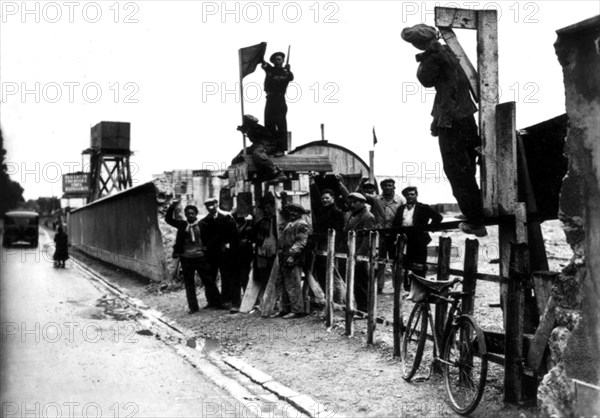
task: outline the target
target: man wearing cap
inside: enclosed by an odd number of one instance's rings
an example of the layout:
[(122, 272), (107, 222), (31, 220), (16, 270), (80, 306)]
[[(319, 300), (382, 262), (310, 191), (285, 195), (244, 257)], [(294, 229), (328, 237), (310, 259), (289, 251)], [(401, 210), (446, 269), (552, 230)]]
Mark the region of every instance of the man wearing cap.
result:
[(436, 93), (432, 113), (431, 135), (439, 137), (439, 144), (445, 172), (450, 182), (456, 200), (467, 221), (460, 224), (460, 229), (466, 233), (471, 233), (479, 237), (488, 235), (483, 222), (483, 213), (480, 190), (475, 178), (476, 170), (476, 161), (481, 144), (473, 114), (478, 111), (470, 95), (469, 80), (459, 64), (459, 60), (447, 45), (439, 44), (436, 29), (423, 23), (403, 29), (401, 35), (403, 39), (424, 52), (417, 54), (416, 59), (419, 64), (416, 76), (424, 87), (435, 87)]
[[(355, 192), (348, 195), (348, 199), (351, 213), (349, 218), (344, 227), (344, 235), (347, 236), (348, 232), (352, 230), (356, 231), (372, 229), (376, 227), (376, 223), (374, 215), (367, 209), (366, 205), (367, 199), (363, 194)], [(357, 309), (361, 311), (366, 312), (368, 308), (368, 263), (363, 261), (357, 261), (355, 265), (355, 271), (354, 294)], [(356, 238), (356, 255), (368, 256), (370, 247), (368, 233), (362, 232), (358, 232)]]
[(304, 312), (304, 307), (302, 291), (302, 284), (301, 280), (303, 267), (305, 263), (305, 253), (309, 232), (309, 225), (301, 216), (307, 212), (300, 204), (290, 203), (283, 207), (283, 214), (287, 221), (282, 231), (278, 244), (279, 270), (276, 282), (277, 289), (282, 289), (282, 298), (279, 312), (273, 316), (283, 316), (284, 319), (289, 319), (301, 316)]
[(285, 95), (288, 85), (294, 78), (293, 74), (290, 70), (289, 64), (283, 65), (285, 58), (285, 54), (281, 52), (275, 52), (270, 58), (271, 65), (263, 61), (262, 67), (266, 74), (264, 85), (264, 89), (266, 94), (266, 102), (264, 118), (265, 126), (273, 135), (277, 139), (279, 146), (277, 151), (282, 152), (287, 150), (287, 124), (286, 117), (288, 108), (285, 99)]
[(186, 221), (175, 219), (173, 215), (179, 201), (174, 201), (167, 210), (165, 217), (166, 223), (178, 229), (173, 250), (173, 257), (179, 258), (181, 263), (187, 298), (189, 313), (197, 312), (199, 308), (196, 294), (194, 277), (197, 270), (204, 286), (207, 303), (206, 308), (217, 308), (221, 306), (220, 294), (216, 282), (216, 277), (212, 272), (209, 261), (206, 243), (206, 227), (197, 219), (198, 207), (191, 205), (186, 206), (184, 210)]
[(218, 211), (218, 199), (213, 197), (206, 200), (204, 204), (208, 212), (207, 216), (202, 219), (201, 223), (204, 227), (206, 248), (212, 275), (216, 278), (218, 272), (220, 272), (221, 278), (221, 302), (224, 308), (234, 311), (238, 308), (241, 302), (241, 288), (235, 255), (239, 241), (236, 222), (230, 214), (224, 214)]
[[(243, 125), (237, 127), (237, 130), (241, 131), (248, 137), (252, 144), (247, 150), (248, 155), (249, 154), (261, 180), (283, 181), (287, 179), (282, 170), (271, 161), (270, 156), (277, 154), (279, 147), (279, 143), (273, 134), (263, 126), (258, 123), (258, 119), (252, 115), (243, 115)], [(243, 150), (232, 160), (232, 164), (236, 164), (244, 161), (243, 154)]]
[[(402, 194), (406, 199), (407, 203), (403, 205), (398, 209), (393, 223), (393, 227), (413, 227), (425, 226), (429, 224), (436, 225), (441, 223), (443, 216), (436, 211), (431, 206), (418, 202), (418, 191), (417, 187), (408, 186), (402, 190)], [(427, 246), (431, 240), (430, 234), (425, 231), (409, 230), (405, 232), (407, 237), (406, 262), (411, 263), (425, 264), (427, 259)], [(413, 271), (423, 277), (426, 273), (426, 269), (423, 270)], [(405, 279), (404, 286), (405, 290), (409, 291), (409, 284)]]
[[(397, 211), (401, 205), (406, 203), (405, 199), (395, 193), (395, 181), (390, 178), (385, 179), (380, 182), (382, 192), (379, 196), (374, 192), (369, 194), (365, 186), (371, 183), (364, 177), (362, 187), (365, 192), (366, 201), (371, 205), (371, 211), (375, 217), (375, 219), (379, 228), (391, 228)], [(379, 257), (391, 259), (395, 258), (395, 234), (385, 233), (380, 236)], [(385, 276), (385, 266), (379, 266), (377, 270), (378, 294), (383, 292)], [(375, 184), (371, 189), (376, 190)]]

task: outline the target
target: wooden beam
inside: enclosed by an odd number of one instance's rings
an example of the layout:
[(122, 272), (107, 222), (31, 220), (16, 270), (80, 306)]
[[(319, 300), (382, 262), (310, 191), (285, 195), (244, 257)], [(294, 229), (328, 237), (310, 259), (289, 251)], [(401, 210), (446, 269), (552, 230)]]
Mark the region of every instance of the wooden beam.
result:
[(495, 122), (495, 113), (499, 98), (498, 81), (498, 52), (497, 13), (494, 9), (477, 11), (477, 40), (479, 87), (480, 96), (479, 107), (479, 128), (482, 141), (483, 161), (481, 168), (481, 184), (484, 214), (490, 216), (497, 214), (498, 192), (497, 156)]
[(505, 355), (504, 400), (506, 402), (518, 403), (522, 398), (522, 376), (524, 363), (523, 354), (524, 299), (524, 286), (529, 274), (529, 258), (527, 245), (523, 244), (512, 244), (510, 256), (509, 282), (507, 291), (506, 314)]
[(334, 269), (335, 237), (335, 229), (328, 229), (327, 246), (327, 259), (326, 284), (325, 297), (326, 301), (325, 310), (325, 324), (327, 328), (331, 327), (333, 324), (333, 304), (334, 282)]
[(496, 151), (497, 191), (498, 215), (507, 215), (514, 214), (514, 203), (518, 200), (517, 179), (517, 154), (516, 131), (516, 107), (515, 102), (508, 102), (495, 106), (495, 125)]
[[(440, 281), (449, 280), (449, 272), (451, 253), (452, 240), (448, 237), (439, 237), (439, 244), (438, 263), (437, 280)], [(443, 302), (441, 303), (436, 303), (435, 308), (435, 320), (436, 332), (438, 337), (438, 341), (442, 341), (443, 331), (448, 308), (448, 303)], [(437, 367), (435, 369), (441, 371), (441, 368)], [(441, 346), (439, 350), (444, 350)]]
[(479, 77), (474, 67), (458, 40), (454, 31), (450, 28), (439, 27), (440, 32), (445, 42), (458, 58), (460, 65), (468, 79), (469, 80), (471, 92), (476, 102), (479, 102)]
[(374, 335), (376, 327), (377, 299), (377, 293), (376, 260), (378, 256), (379, 238), (379, 233), (376, 231), (371, 231), (369, 234), (370, 249), (369, 260), (368, 294), (368, 303), (367, 310), (368, 308), (367, 329), (367, 344), (373, 344), (374, 340)]
[(478, 11), (471, 9), (462, 9), (442, 7), (435, 7), (434, 11), (435, 15), (435, 25), (439, 27), (469, 29), (478, 29), (477, 23), (478, 15)]
[(396, 249), (393, 277), (394, 282), (394, 297), (393, 320), (393, 357), (400, 357), (401, 353), (401, 339), (403, 324), (403, 305), (402, 301), (403, 285), (405, 271), (403, 267), (404, 248), (405, 248), (407, 237), (403, 234), (397, 234)]
[(354, 284), (355, 260), (356, 232), (352, 230), (348, 232), (348, 256), (346, 266), (346, 281), (347, 285), (346, 300), (346, 322), (345, 333), (348, 337), (353, 335), (353, 323), (355, 306), (354, 301)]
[(471, 295), (464, 298), (462, 304), (462, 313), (464, 314), (473, 315), (474, 309), (474, 303), (476, 287), (478, 259), (479, 243), (478, 239), (467, 239), (465, 242), (464, 275), (464, 279), (462, 285), (463, 292), (467, 292)]

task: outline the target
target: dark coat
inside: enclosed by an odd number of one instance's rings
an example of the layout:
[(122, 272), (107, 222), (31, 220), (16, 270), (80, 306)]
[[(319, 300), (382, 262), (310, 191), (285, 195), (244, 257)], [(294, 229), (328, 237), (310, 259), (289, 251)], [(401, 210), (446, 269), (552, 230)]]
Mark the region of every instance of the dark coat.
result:
[[(356, 214), (352, 214), (346, 223), (343, 231), (345, 236), (351, 229), (356, 231), (366, 229), (372, 229), (376, 227), (376, 223), (374, 215), (365, 207), (363, 210)], [(370, 246), (369, 241), (369, 233), (358, 233), (356, 239), (356, 255), (368, 255)]]
[(69, 259), (68, 250), (68, 235), (64, 232), (57, 232), (54, 237), (55, 247), (55, 252), (52, 258), (57, 261), (63, 261)]
[(467, 77), (460, 66), (457, 58), (448, 46), (435, 42), (426, 51), (417, 55), (417, 59), (420, 63), (417, 72), (417, 77), (424, 87), (435, 87), (436, 93), (432, 114), (434, 119), (431, 127), (433, 136), (437, 136), (437, 128), (451, 128), (453, 121), (457, 121), (472, 115), (477, 109), (470, 96), (470, 85)]
[[(429, 224), (435, 225), (441, 223), (443, 216), (436, 211), (430, 206), (420, 202), (416, 202), (413, 215), (413, 226), (425, 226)], [(426, 246), (431, 242), (431, 238), (428, 232), (424, 231), (408, 231), (406, 234), (409, 242), (413, 241), (413, 245)], [(398, 208), (393, 224), (394, 229), (402, 226), (403, 215), (406, 205), (403, 205)]]
[(229, 244), (230, 250), (236, 250), (239, 243), (239, 237), (236, 223), (234, 219), (231, 215), (225, 214), (218, 212), (215, 217), (208, 215), (199, 222), (204, 228), (202, 239), (207, 248), (207, 255), (210, 257), (215, 257), (222, 253), (225, 249), (226, 244)]
[[(177, 230), (176, 239), (173, 248), (173, 257), (178, 257), (183, 254), (184, 248), (186, 229), (188, 224), (187, 221), (183, 220), (174, 219), (173, 214), (174, 214), (175, 206), (171, 205), (168, 209), (165, 216), (165, 222), (171, 226), (175, 227)], [(200, 238), (204, 246), (206, 247), (205, 237), (206, 233), (206, 227), (200, 221), (199, 225), (200, 231)]]

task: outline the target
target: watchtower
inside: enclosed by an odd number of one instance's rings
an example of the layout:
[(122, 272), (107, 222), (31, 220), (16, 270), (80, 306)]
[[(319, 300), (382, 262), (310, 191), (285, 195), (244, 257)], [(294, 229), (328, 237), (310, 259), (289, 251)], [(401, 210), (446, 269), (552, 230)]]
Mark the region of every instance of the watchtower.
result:
[(132, 186), (131, 168), (129, 159), (132, 154), (130, 150), (130, 122), (109, 122), (103, 121), (91, 128), (91, 147), (81, 153), (90, 155), (90, 163), (91, 181), (90, 194), (88, 198), (88, 203), (117, 191), (124, 190)]

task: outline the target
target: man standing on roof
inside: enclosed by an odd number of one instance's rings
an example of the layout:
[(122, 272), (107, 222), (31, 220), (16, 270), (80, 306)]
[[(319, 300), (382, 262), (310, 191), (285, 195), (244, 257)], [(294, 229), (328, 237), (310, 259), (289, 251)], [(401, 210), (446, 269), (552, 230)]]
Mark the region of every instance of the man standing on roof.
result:
[(288, 108), (285, 99), (285, 93), (290, 82), (294, 79), (294, 75), (290, 70), (289, 64), (283, 65), (286, 55), (282, 52), (275, 52), (270, 58), (271, 65), (263, 60), (262, 67), (266, 74), (264, 88), (266, 95), (266, 102), (264, 118), (265, 126), (271, 133), (278, 143), (277, 155), (283, 154), (283, 151), (287, 150), (287, 124), (286, 117)]
[(423, 24), (403, 29), (401, 35), (403, 39), (424, 52), (417, 54), (416, 59), (419, 63), (417, 77), (424, 87), (435, 87), (436, 93), (432, 114), (431, 135), (439, 137), (439, 144), (445, 172), (450, 182), (454, 195), (461, 210), (467, 221), (460, 224), (460, 228), (463, 232), (473, 234), (479, 237), (487, 235), (483, 220), (481, 193), (475, 178), (476, 170), (476, 160), (481, 142), (473, 114), (478, 110), (471, 98), (468, 78), (460, 66), (458, 59), (448, 46), (439, 43), (436, 28)]

